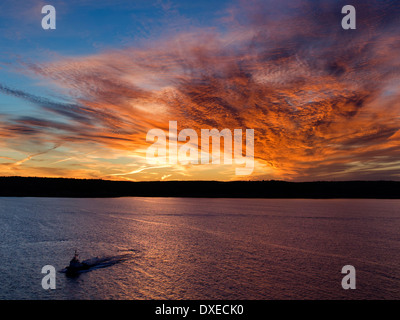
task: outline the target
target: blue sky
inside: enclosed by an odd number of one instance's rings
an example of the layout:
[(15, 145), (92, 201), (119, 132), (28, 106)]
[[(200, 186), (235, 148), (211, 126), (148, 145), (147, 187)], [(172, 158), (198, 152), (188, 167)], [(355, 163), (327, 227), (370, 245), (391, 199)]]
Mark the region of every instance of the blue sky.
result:
[[(61, 56), (79, 56), (92, 54), (109, 49), (122, 48), (132, 46), (140, 46), (183, 30), (186, 31), (190, 28), (218, 27), (220, 19), (230, 2), (224, 1), (167, 1), (129, 0), (103, 1), (89, 0), (79, 1), (75, 0), (67, 1), (55, 0), (51, 1), (29, 0), (5, 0), (0, 3), (0, 31), (3, 35), (0, 39), (0, 82), (10, 87), (28, 91), (38, 95), (54, 97), (55, 92), (48, 88), (40, 85), (37, 78), (31, 78), (19, 72), (19, 61), (30, 62), (51, 61)], [(0, 104), (3, 113), (25, 114), (36, 111), (30, 105), (18, 98), (2, 95), (0, 99)], [(41, 12), (41, 7), (46, 4), (52, 5), (56, 8), (57, 18), (56, 30), (42, 30), (41, 21), (44, 16)]]

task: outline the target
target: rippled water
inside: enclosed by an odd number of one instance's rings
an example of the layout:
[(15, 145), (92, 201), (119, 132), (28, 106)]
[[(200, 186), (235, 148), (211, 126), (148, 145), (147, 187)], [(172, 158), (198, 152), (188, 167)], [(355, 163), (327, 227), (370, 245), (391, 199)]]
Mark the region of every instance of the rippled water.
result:
[[(88, 199), (29, 198), (0, 198), (0, 299), (400, 299), (400, 200), (321, 200), (138, 198)], [(57, 290), (44, 290), (41, 286), (41, 267), (50, 264), (60, 271), (68, 264), (75, 248), (79, 250), (81, 259), (132, 253), (132, 258), (105, 268), (99, 268), (72, 278), (57, 272)], [(341, 268), (349, 263), (357, 269), (357, 290), (343, 290)]]

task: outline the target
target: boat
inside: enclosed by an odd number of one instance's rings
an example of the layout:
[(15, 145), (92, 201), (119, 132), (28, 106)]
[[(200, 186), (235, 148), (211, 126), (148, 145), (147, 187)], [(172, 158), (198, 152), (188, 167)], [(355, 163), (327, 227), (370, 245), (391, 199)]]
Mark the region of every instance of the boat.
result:
[(65, 268), (65, 272), (68, 274), (76, 274), (84, 270), (88, 270), (91, 266), (84, 261), (85, 262), (81, 262), (79, 259), (79, 255), (77, 252), (77, 250), (75, 250), (74, 256), (70, 261), (70, 265)]
[[(75, 276), (83, 272), (87, 272), (95, 269), (107, 267), (128, 260), (132, 258), (133, 256), (131, 252), (129, 253), (113, 256), (100, 257), (96, 257), (81, 261), (79, 259), (79, 255), (76, 249), (74, 255), (70, 261), (69, 265), (59, 272), (65, 273), (69, 276)], [(129, 250), (132, 251), (134, 250)]]

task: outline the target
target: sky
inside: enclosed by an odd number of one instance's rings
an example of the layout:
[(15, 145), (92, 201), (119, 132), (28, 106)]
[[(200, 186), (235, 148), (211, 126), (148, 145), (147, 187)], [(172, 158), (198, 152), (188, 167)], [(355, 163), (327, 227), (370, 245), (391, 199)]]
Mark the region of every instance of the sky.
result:
[[(136, 181), (149, 180), (265, 180), (274, 179), (296, 181), (334, 180), (400, 180), (400, 2), (387, 0), (347, 1), (333, 0), (193, 1), (91, 0), (75, 1), (5, 0), (0, 3), (0, 176), (23, 176), (93, 178)], [(149, 130), (160, 129), (168, 133), (169, 121), (177, 121), (178, 131), (189, 128), (200, 134), (202, 129), (254, 130), (254, 169), (250, 175), (242, 176), (234, 174), (238, 164), (213, 164), (149, 163), (146, 152), (152, 143), (145, 139)], [(344, 30), (341, 25), (343, 5), (352, 4), (356, 10), (356, 29)], [(56, 8), (56, 30), (42, 29), (42, 7), (49, 4)]]

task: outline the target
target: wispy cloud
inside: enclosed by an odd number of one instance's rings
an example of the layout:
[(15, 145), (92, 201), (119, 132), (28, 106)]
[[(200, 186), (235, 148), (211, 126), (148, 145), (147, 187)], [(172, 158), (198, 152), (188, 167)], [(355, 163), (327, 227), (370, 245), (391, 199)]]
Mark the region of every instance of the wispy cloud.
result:
[(22, 164), (27, 161), (31, 160), (32, 158), (37, 156), (42, 155), (53, 150), (57, 148), (58, 147), (57, 145), (47, 150), (43, 151), (33, 154), (30, 155), (25, 158), (18, 161), (13, 164), (14, 166), (18, 166)]

